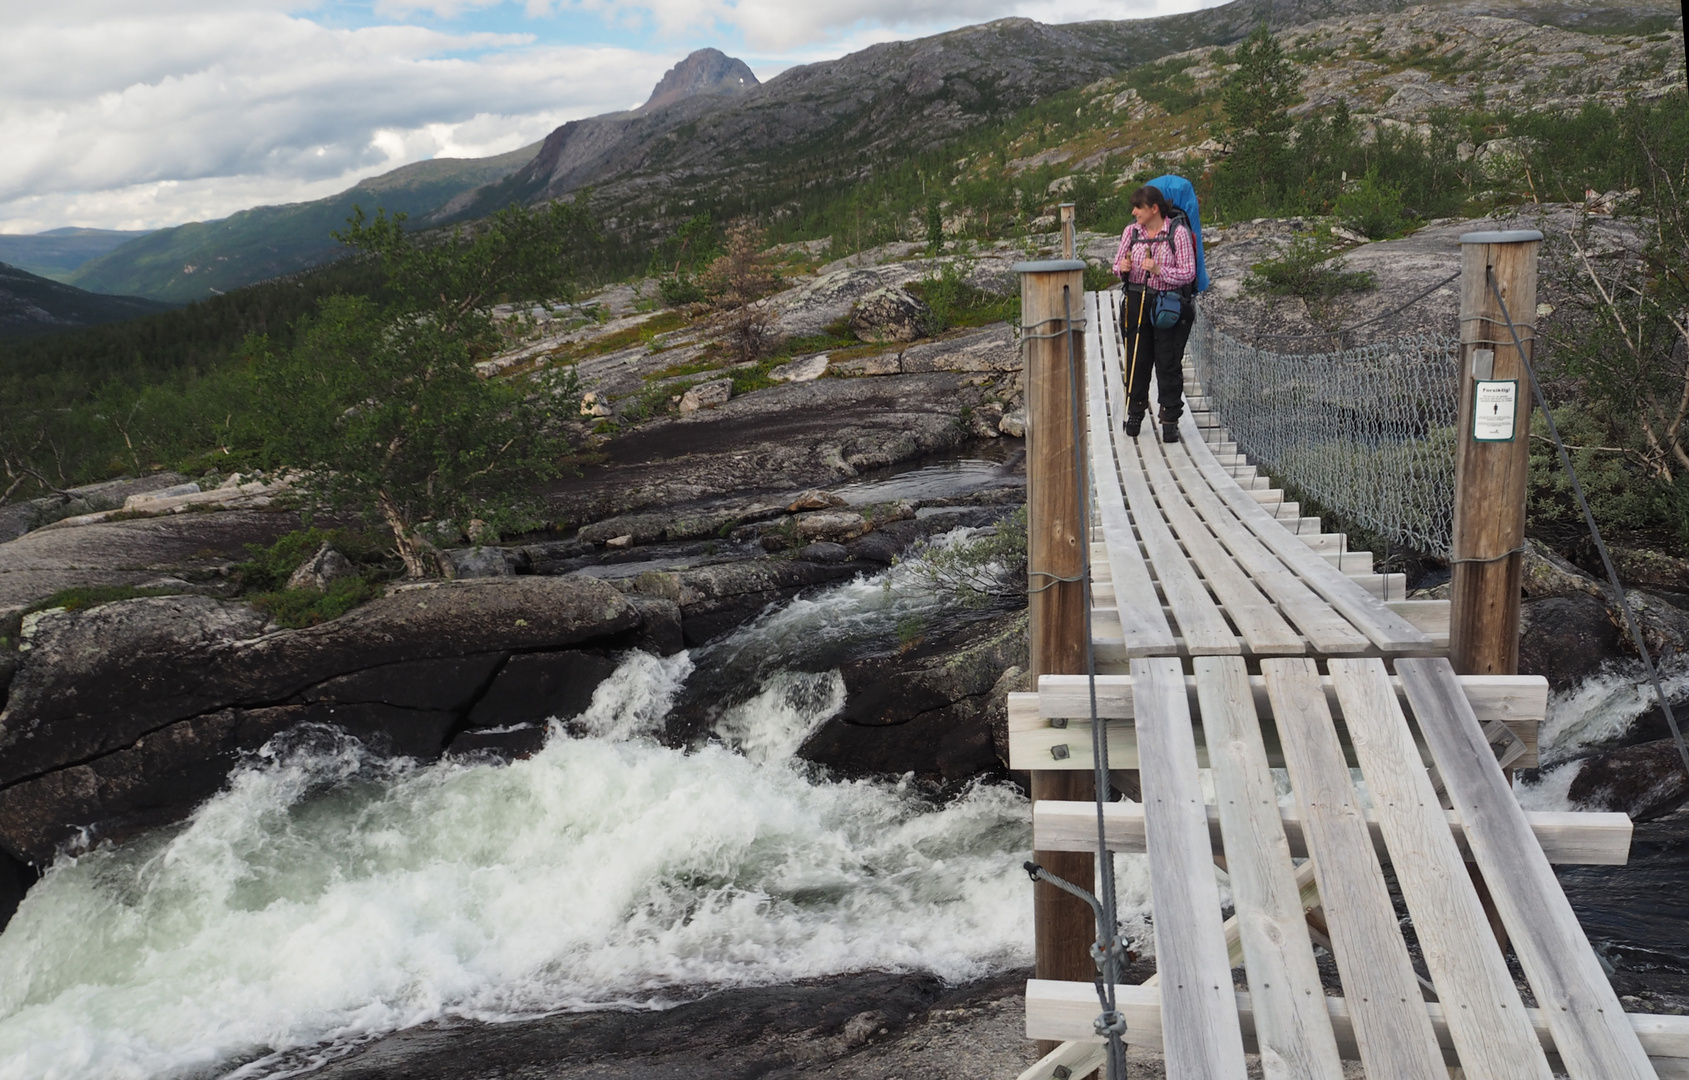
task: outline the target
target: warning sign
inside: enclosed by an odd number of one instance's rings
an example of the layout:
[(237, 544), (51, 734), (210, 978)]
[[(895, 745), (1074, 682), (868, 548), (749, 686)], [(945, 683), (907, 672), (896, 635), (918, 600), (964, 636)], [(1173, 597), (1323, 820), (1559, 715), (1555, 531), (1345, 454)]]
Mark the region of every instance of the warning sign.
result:
[(1518, 393), (1518, 380), (1477, 380), (1475, 386), (1472, 437), (1476, 442), (1505, 442), (1514, 440)]

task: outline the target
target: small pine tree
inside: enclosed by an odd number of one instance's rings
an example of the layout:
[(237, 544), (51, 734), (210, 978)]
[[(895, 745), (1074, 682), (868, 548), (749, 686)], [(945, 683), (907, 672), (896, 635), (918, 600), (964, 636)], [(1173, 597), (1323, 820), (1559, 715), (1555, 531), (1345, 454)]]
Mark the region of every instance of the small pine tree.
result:
[(360, 209), (338, 238), (383, 268), (386, 285), (381, 301), (356, 296), (332, 295), (300, 327), (292, 348), (277, 351), (262, 336), (246, 342), (262, 457), (297, 476), (295, 488), (318, 505), (359, 512), (388, 526), (409, 576), (450, 575), (452, 569), (416, 527), (427, 519), (482, 520), (495, 532), (533, 525), (542, 509), (538, 485), (563, 473), (569, 449), (560, 423), (579, 407), (566, 378), (516, 381), (482, 378), (474, 363), (502, 347), (493, 306), (511, 298), (533, 302), (569, 296), (574, 261), (594, 245), (598, 234), (582, 208), (560, 202), (545, 210), (507, 209), (481, 224), (422, 242), (405, 233), (401, 216), (366, 220)]
[(765, 232), (752, 221), (743, 219), (727, 231), (725, 252), (712, 262), (702, 279), (704, 291), (721, 314), (721, 324), (726, 332), (726, 342), (734, 355), (742, 361), (759, 359), (771, 352), (776, 340), (771, 311), (757, 302), (778, 287), (779, 278), (763, 252)]

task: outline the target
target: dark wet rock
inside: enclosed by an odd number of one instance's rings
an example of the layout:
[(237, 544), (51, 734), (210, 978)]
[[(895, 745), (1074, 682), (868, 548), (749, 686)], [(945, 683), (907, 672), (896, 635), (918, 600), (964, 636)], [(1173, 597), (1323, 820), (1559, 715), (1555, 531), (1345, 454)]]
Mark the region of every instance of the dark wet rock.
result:
[(252, 709), (225, 709), (165, 726), (142, 737), (124, 749), (0, 789), (0, 846), (38, 865), (46, 865), (62, 845), (74, 839), (83, 847), (106, 840), (120, 841), (145, 830), (181, 819), (222, 787), (231, 769), (278, 734), (306, 723), (332, 725), (352, 735), (376, 752), (425, 760), (436, 758), (457, 715), (450, 712), (401, 709), (379, 704), (344, 705), (319, 703)]
[(1623, 811), (1638, 821), (1660, 816), (1678, 807), (1689, 797), (1689, 778), (1674, 739), (1668, 738), (1621, 748), (1587, 759), (1576, 766), (1579, 770), (1568, 788), (1568, 799), (1576, 806), (1590, 810)]
[(438, 659), (407, 661), (376, 666), (326, 680), (311, 687), (298, 695), (299, 702), (307, 703), (348, 704), (378, 703), (406, 709), (426, 709), (462, 712), (483, 694), (508, 655), (504, 651)]
[(550, 726), (543, 723), (530, 723), (490, 729), (467, 729), (457, 734), (450, 742), (446, 752), (453, 756), (488, 756), (505, 760), (527, 758), (544, 747)]
[(806, 561), (818, 563), (842, 563), (853, 557), (844, 545), (832, 542), (820, 541), (806, 545), (796, 553), (798, 558)]
[(1568, 595), (1556, 595), (1525, 601), (1521, 606), (1520, 673), (1546, 676), (1555, 691), (1567, 691), (1629, 653), (1622, 630), (1603, 600), (1581, 591)]
[(842, 666), (848, 696), (845, 708), (816, 731), (798, 752), (801, 757), (852, 775), (914, 771), (918, 775), (956, 781), (1003, 768), (993, 727), (1001, 723), (1006, 696), (1017, 673), (1027, 665), (1027, 617), (1024, 612), (999, 617), (986, 626), (975, 625), (938, 643), (916, 642), (902, 651), (864, 658)]
[(452, 550), (445, 553), (452, 565), (455, 576), (460, 579), (507, 577), (513, 576), (528, 569), (527, 555), (520, 549), (491, 546), (479, 546)]
[(792, 492), (851, 479), (868, 470), (958, 449), (970, 436), (959, 422), (963, 409), (982, 405), (986, 392), (977, 382), (983, 376), (945, 372), (870, 379), (824, 379), (779, 385), (737, 397), (718, 408), (680, 419), (661, 418), (647, 423), (603, 445), (604, 462), (586, 468), (581, 478), (557, 485), (549, 497), (558, 519), (579, 524), (726, 498), (745, 498), (745, 492)]
[(572, 563), (583, 556), (591, 555), (595, 550), (595, 545), (577, 539), (565, 541), (545, 541), (523, 545), (520, 550), (527, 559), (530, 572), (543, 575), (559, 573), (564, 567), (572, 567)]
[(639, 615), (623, 595), (607, 584), (589, 579), (522, 577), (404, 589), (316, 627), (263, 634), (264, 617), (245, 605), (194, 597), (145, 598), (41, 618), (0, 720), (0, 783), (6, 783), (116, 750), (166, 723), (226, 706), (281, 703), (337, 676), (404, 661), (457, 658), (466, 654), (556, 649), (637, 630)]
[(562, 651), (523, 654), (511, 657), (470, 712), (467, 721), (468, 727), (477, 728), (541, 722), (551, 718), (568, 719), (585, 711), (596, 689), (616, 668), (614, 660), (600, 653), (581, 651)]
[(1036, 1055), (1024, 1038), (1018, 1004), (1029, 971), (1012, 971), (977, 983), (949, 986), (930, 974), (855, 973), (779, 986), (727, 989), (666, 1010), (576, 1012), (505, 1024), (441, 1021), (398, 1032), (368, 1044), (312, 1073), (323, 1080), (490, 1080), (513, 1077), (592, 1080), (696, 1080), (703, 1078), (794, 1080), (823, 1072), (852, 1080), (907, 1075), (907, 1062), (932, 1057), (918, 1074), (943, 1079), (987, 1075), (1005, 1059), (1029, 1065)]
[(685, 648), (682, 610), (677, 599), (663, 596), (631, 596), (630, 601), (640, 615), (641, 623), (634, 647), (661, 656), (672, 656)]
[(675, 571), (651, 571), (617, 581), (616, 586), (633, 595), (673, 599), (680, 608), (685, 645), (694, 647), (742, 624), (773, 603), (793, 597), (806, 587), (845, 579), (877, 568), (872, 564), (852, 560), (841, 562), (813, 562), (797, 558), (742, 560)]
[(38, 878), (33, 867), (0, 849), (0, 932), (3, 932), (28, 890)]
[(262, 636), (268, 618), (249, 606), (192, 595), (135, 599), (75, 612), (42, 615), (28, 635), (4, 713), (0, 713), (0, 785), (130, 744), (141, 735), (167, 723), (240, 700), (225, 681), (211, 674), (239, 644)]

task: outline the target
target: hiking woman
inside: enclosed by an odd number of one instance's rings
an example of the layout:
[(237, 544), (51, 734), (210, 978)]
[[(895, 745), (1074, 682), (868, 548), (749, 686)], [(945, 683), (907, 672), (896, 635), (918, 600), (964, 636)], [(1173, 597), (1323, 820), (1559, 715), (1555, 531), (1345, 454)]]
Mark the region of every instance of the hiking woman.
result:
[(1158, 386), (1159, 414), (1163, 442), (1177, 442), (1178, 423), (1183, 411), (1183, 356), (1194, 318), (1193, 285), (1197, 276), (1197, 258), (1192, 233), (1183, 216), (1174, 212), (1160, 189), (1147, 185), (1138, 188), (1131, 197), (1133, 221), (1123, 233), (1113, 267), (1125, 282), (1122, 324), (1127, 401), (1126, 434), (1138, 437), (1149, 403), (1148, 394), (1152, 369)]

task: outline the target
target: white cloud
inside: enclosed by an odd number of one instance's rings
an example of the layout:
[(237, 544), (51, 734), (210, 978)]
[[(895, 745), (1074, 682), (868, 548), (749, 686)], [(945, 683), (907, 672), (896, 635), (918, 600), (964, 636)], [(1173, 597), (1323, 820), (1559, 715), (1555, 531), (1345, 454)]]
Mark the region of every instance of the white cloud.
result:
[(447, 34), (408, 25), (336, 30), (271, 5), (218, 5), (113, 14), (85, 21), (77, 3), (47, 16), (11, 18), (0, 48), (0, 197), (0, 227), (12, 232), (71, 223), (57, 214), (74, 211), (76, 223), (153, 225), (222, 215), (258, 201), (294, 201), (340, 190), (357, 177), (437, 154), (475, 156), (507, 150), (539, 138), (566, 119), (618, 109), (643, 98), (673, 58), (621, 48), (535, 45), (527, 35)]
[[(349, 30), (329, 25), (328, 0), (0, 0), (0, 231), (23, 232), (69, 224), (144, 228), (219, 217), (248, 206), (321, 197), (369, 175), (432, 156), (484, 156), (535, 141), (568, 119), (621, 109), (643, 100), (662, 73), (687, 51), (711, 43), (744, 57), (764, 79), (791, 65), (830, 58), (885, 40), (911, 37), (1014, 14), (1063, 23), (1090, 18), (1140, 18), (1209, 5), (1216, 0), (766, 0), (372, 0), (375, 17), (396, 21), (418, 15), (531, 29), (533, 33), (448, 31), (398, 22)], [(608, 38), (631, 42), (631, 48), (591, 43)]]

